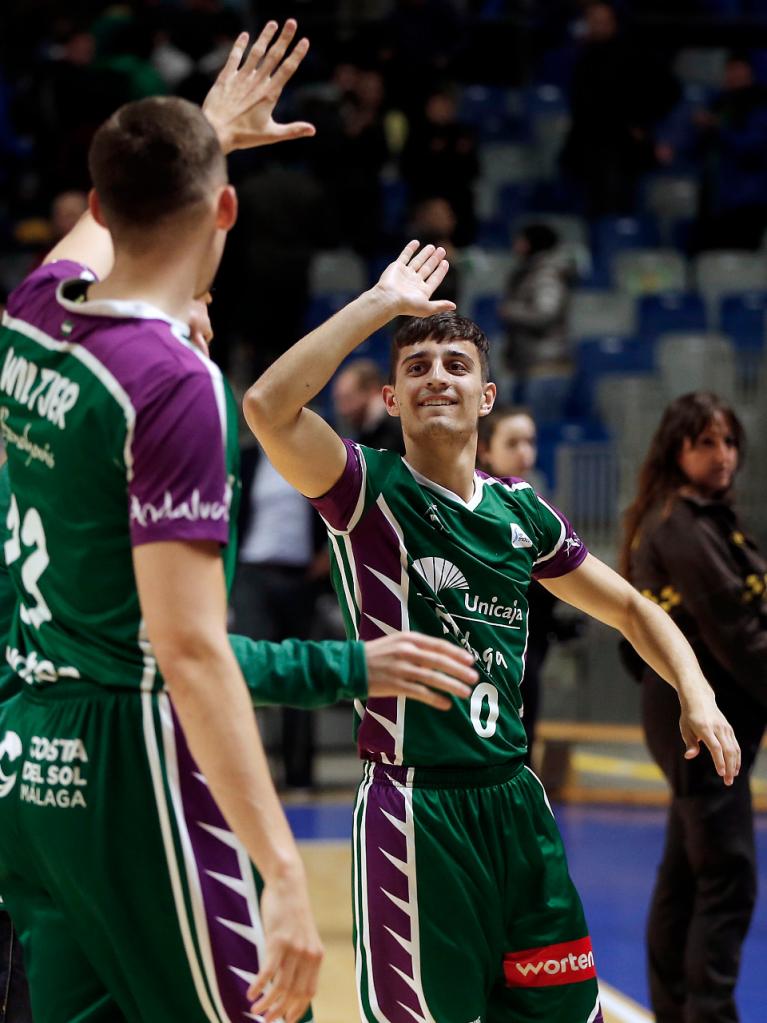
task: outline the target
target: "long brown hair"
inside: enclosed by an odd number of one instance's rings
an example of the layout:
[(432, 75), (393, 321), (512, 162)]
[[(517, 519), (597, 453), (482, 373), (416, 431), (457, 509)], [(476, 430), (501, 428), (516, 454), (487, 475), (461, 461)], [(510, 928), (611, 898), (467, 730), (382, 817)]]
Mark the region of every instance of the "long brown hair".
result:
[(694, 443), (709, 425), (716, 414), (721, 414), (727, 419), (739, 453), (738, 466), (741, 462), (745, 441), (744, 429), (733, 409), (713, 392), (699, 391), (688, 393), (677, 398), (666, 409), (655, 433), (639, 473), (636, 497), (624, 514), (622, 543), (620, 551), (620, 572), (629, 580), (631, 552), (637, 541), (646, 515), (654, 508), (666, 506), (669, 512), (674, 495), (688, 481), (678, 464), (678, 458), (686, 438)]

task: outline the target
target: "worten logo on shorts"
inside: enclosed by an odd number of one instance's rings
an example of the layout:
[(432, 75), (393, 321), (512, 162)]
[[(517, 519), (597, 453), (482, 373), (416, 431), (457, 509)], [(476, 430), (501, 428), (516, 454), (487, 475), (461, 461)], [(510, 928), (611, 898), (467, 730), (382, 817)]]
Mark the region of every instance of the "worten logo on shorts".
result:
[[(427, 557), (413, 561), (413, 567), (426, 582), (434, 592), (453, 589), (464, 591), (463, 603), (466, 610), (491, 620), (498, 620), (498, 624), (515, 629), (520, 628), (519, 623), (524, 620), (523, 609), (515, 602), (511, 605), (503, 604), (495, 594), (489, 600), (481, 598), (469, 592), (470, 588), (467, 579), (458, 567), (446, 559), (434, 557)], [(457, 618), (464, 617), (454, 613)]]
[(581, 939), (512, 953), (504, 954), (504, 971), (507, 987), (542, 987), (562, 985), (594, 979), (596, 975), (592, 946), (590, 936)]
[(1, 767), (3, 760), (13, 763), (21, 757), (23, 749), (20, 737), (14, 731), (7, 731), (0, 742), (0, 798), (7, 796), (13, 788), (16, 782), (17, 772), (6, 774)]

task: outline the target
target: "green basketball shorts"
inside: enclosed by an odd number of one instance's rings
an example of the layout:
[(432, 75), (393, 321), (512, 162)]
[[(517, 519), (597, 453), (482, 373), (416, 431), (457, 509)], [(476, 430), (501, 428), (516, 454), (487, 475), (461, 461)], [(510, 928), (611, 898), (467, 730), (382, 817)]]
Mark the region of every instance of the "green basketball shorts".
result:
[(602, 1023), (593, 954), (580, 899), (569, 876), (562, 842), (542, 785), (533, 773), (520, 763), (470, 771), (412, 768), (367, 762), (358, 794), (354, 818), (353, 876), (356, 970), (362, 1020), (378, 1023)]
[(23, 943), (35, 1023), (240, 1023), (248, 1017), (247, 987), (256, 974), (265, 943), (257, 904), (261, 885), (245, 851), (228, 828), (192, 758), (167, 695), (113, 690), (68, 681), (41, 692), (28, 688), (0, 706), (0, 889)]

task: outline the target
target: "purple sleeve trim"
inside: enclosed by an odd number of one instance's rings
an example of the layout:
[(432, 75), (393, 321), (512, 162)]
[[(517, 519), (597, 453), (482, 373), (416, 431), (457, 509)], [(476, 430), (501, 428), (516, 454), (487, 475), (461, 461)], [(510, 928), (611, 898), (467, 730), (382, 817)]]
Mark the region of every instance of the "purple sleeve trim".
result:
[(557, 578), (568, 574), (580, 566), (588, 554), (588, 550), (586, 546), (577, 534), (564, 514), (548, 502), (544, 505), (561, 523), (564, 528), (564, 534), (561, 544), (555, 554), (534, 567), (532, 574), (535, 579)]
[(338, 530), (346, 530), (356, 510), (364, 480), (363, 458), (358, 446), (350, 440), (343, 439), (347, 454), (346, 465), (340, 477), (327, 493), (309, 501), (331, 528)]

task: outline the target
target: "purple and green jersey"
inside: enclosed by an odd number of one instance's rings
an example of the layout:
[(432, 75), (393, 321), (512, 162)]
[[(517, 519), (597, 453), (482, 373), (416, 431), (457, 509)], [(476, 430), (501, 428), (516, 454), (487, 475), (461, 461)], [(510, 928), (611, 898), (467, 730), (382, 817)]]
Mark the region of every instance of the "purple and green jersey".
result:
[(473, 653), (480, 678), (469, 701), (458, 701), (444, 714), (405, 698), (376, 698), (357, 704), (357, 740), (362, 758), (417, 767), (479, 767), (506, 763), (523, 755), (526, 747), (520, 691), (527, 641), (527, 592), (530, 580), (563, 576), (581, 565), (588, 551), (565, 518), (522, 480), (494, 478), (475, 472), (473, 497), (467, 501), (420, 475), (397, 453), (369, 449), (347, 441), (347, 463), (341, 478), (327, 494), (313, 501), (328, 526), (334, 581), (350, 637), (367, 640), (399, 630), (413, 630), (454, 640)]
[(10, 296), (0, 331), (0, 428), (8, 456), (11, 491), (4, 556), (21, 599), (10, 632), (6, 656), (13, 670), (28, 683), (46, 685), (68, 678), (105, 685), (150, 690), (163, 686), (142, 625), (132, 563), (132, 547), (156, 541), (214, 541), (222, 547), (228, 578), (233, 571), (234, 545), (230, 543), (238, 497), (236, 412), (231, 394), (218, 368), (193, 347), (187, 327), (146, 303), (121, 301), (87, 301), (87, 287), (95, 276), (81, 265), (61, 260), (35, 270)]

